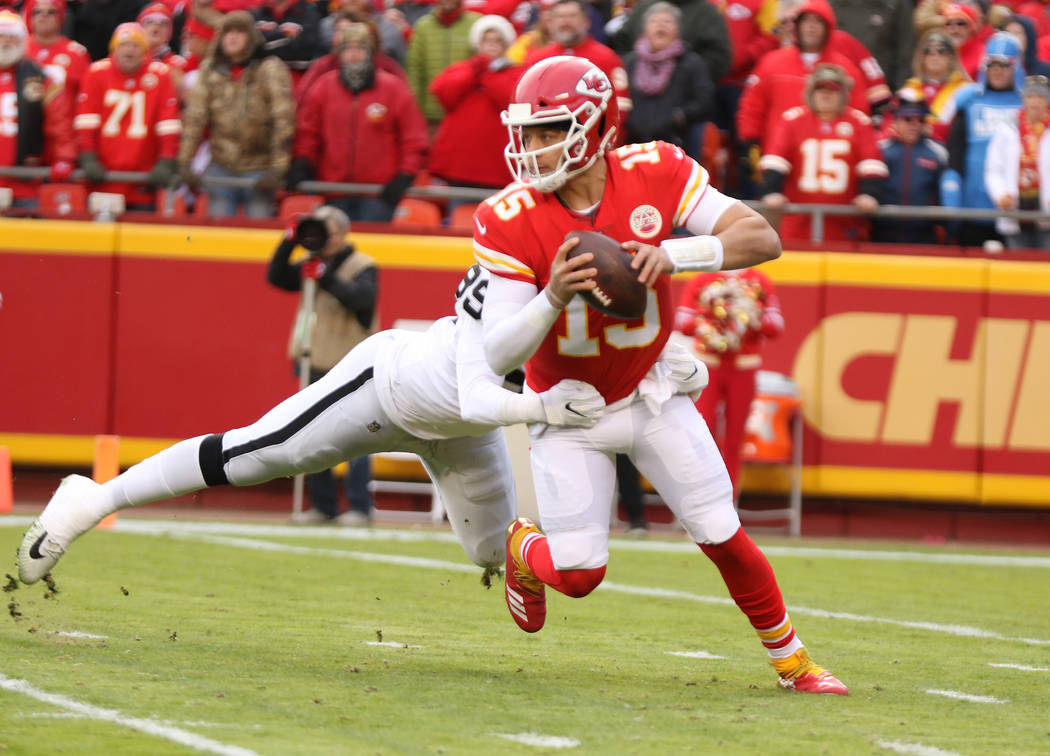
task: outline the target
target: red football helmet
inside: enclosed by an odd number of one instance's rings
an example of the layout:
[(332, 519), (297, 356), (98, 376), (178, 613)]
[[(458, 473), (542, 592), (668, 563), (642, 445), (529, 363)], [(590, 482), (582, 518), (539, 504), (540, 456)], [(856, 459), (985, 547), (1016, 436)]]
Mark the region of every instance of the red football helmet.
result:
[[(505, 158), (511, 173), (517, 181), (527, 184), (543, 192), (556, 191), (569, 179), (591, 167), (599, 156), (614, 146), (619, 132), (620, 116), (616, 97), (612, 85), (604, 72), (587, 59), (573, 56), (556, 56), (539, 61), (525, 72), (518, 83), (513, 100), (501, 116), (502, 122), (508, 127), (510, 139), (505, 151)], [(521, 135), (524, 127), (565, 125), (567, 132), (565, 140), (531, 151), (525, 151)], [(537, 157), (549, 153), (558, 153), (558, 167), (545, 173), (541, 172)]]

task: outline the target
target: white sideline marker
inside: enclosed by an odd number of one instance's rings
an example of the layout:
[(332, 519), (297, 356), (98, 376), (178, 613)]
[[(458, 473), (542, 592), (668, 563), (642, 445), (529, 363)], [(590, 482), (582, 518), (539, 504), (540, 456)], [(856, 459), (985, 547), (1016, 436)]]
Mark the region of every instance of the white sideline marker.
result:
[(162, 738), (199, 751), (217, 754), (221, 756), (260, 756), (250, 749), (225, 744), (182, 729), (147, 719), (127, 716), (115, 710), (101, 708), (59, 695), (46, 692), (35, 687), (27, 681), (8, 677), (0, 673), (0, 689), (11, 691), (63, 709), (86, 718), (114, 723), (146, 734)]
[(957, 691), (937, 689), (928, 689), (924, 692), (928, 694), (942, 696), (953, 699), (977, 703), (998, 704), (1004, 704), (1010, 702), (1006, 699), (998, 699), (994, 697), (988, 696), (973, 695)]
[(78, 631), (57, 631), (53, 634), (59, 636), (80, 639), (108, 639), (108, 636), (86, 633)]
[(906, 743), (898, 741), (892, 741), (876, 740), (875, 744), (885, 749), (910, 756), (962, 756), (956, 752), (945, 750), (938, 748), (917, 743)]
[(988, 663), (990, 667), (998, 668), (1013, 669), (1022, 671), (1041, 672), (1050, 672), (1050, 668), (1044, 667), (1036, 667), (1024, 665), (1005, 663)]
[(381, 642), (377, 641), (367, 641), (364, 645), (400, 648), (421, 649), (424, 647), (420, 645), (409, 644), (392, 641), (385, 641)]
[(534, 747), (559, 749), (564, 748), (574, 748), (580, 746), (581, 742), (574, 738), (546, 735), (535, 733), (524, 733), (514, 734), (494, 733), (494, 736), (510, 741)]
[(714, 660), (725, 659), (726, 657), (717, 655), (704, 651), (668, 651), (664, 654), (687, 658)]

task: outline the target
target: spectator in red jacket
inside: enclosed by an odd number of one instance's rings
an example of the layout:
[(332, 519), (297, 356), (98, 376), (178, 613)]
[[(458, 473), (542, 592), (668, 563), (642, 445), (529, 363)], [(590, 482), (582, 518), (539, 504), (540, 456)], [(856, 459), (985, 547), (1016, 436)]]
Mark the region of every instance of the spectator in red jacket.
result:
[[(63, 93), (62, 86), (51, 79), (39, 66), (25, 58), (27, 31), (22, 18), (10, 10), (0, 10), (0, 102), (5, 103), (0, 134), (0, 166), (40, 167), (51, 163), (51, 181), (68, 181), (76, 156), (68, 99)], [(15, 206), (30, 207), (35, 205), (36, 187), (34, 182), (4, 178), (3, 185), (11, 189)]]
[(675, 329), (692, 338), (695, 353), (708, 366), (709, 382), (696, 404), (707, 423), (723, 457), (733, 486), (735, 497), (739, 497), (739, 476), (741, 452), (745, 437), (746, 424), (756, 389), (756, 374), (762, 362), (762, 349), (766, 340), (780, 335), (785, 327), (778, 297), (770, 279), (756, 268), (742, 270), (699, 274), (686, 283), (676, 312)]
[(971, 79), (975, 80), (984, 54), (985, 42), (989, 34), (980, 34), (978, 27), (978, 13), (972, 6), (961, 3), (953, 3), (946, 6), (940, 13), (944, 20), (944, 30), (955, 44), (961, 64)]
[(523, 67), (511, 64), (505, 55), (508, 47), (516, 38), (515, 30), (507, 19), (498, 15), (487, 15), (476, 21), (470, 29), (470, 43), (477, 53), (466, 60), (451, 64), (432, 79), (429, 88), (446, 112), (435, 136), (429, 166), (430, 173), (452, 185), (482, 186), (497, 189), (507, 184), (510, 175), (502, 153), (507, 141), (507, 133), (500, 120), (500, 114), (508, 105)]
[(143, 8), (136, 21), (143, 27), (149, 47), (149, 55), (151, 59), (162, 63), (169, 67), (176, 92), (182, 90), (183, 76), (187, 68), (187, 61), (170, 47), (173, 31), (173, 15), (171, 9), (162, 2), (154, 2)]
[(403, 80), (375, 68), (373, 61), (375, 38), (367, 25), (355, 22), (344, 32), (342, 46), (339, 52), (340, 68), (323, 75), (307, 94), (298, 113), (294, 160), (288, 181), (289, 188), (295, 188), (301, 181), (315, 178), (321, 181), (379, 184), (384, 186), (378, 197), (344, 196), (333, 198), (331, 204), (343, 209), (352, 220), (389, 222), (400, 199), (423, 166), (427, 145), (427, 126), (410, 88)]
[[(756, 170), (758, 159), (778, 126), (783, 113), (792, 108), (804, 105), (805, 78), (822, 62), (837, 65), (847, 73), (852, 81), (864, 81), (862, 73), (849, 58), (831, 48), (829, 42), (836, 27), (835, 17), (826, 0), (806, 0), (797, 7), (793, 16), (793, 28), (788, 31), (790, 43), (762, 56), (749, 77), (737, 111), (738, 138), (741, 145), (741, 158), (751, 172)], [(848, 101), (852, 107), (865, 113), (870, 112), (868, 101), (862, 87), (854, 87)]]
[(86, 49), (78, 43), (62, 35), (61, 31), (66, 13), (66, 0), (27, 0), (21, 11), (30, 35), (26, 43), (26, 58), (35, 62), (57, 83), (62, 85), (69, 100), (71, 113), (74, 106), (81, 82), (91, 62)]
[(625, 119), (631, 107), (628, 78), (620, 56), (610, 48), (596, 41), (590, 34), (590, 18), (582, 0), (559, 0), (551, 11), (550, 29), (553, 39), (549, 44), (530, 53), (525, 61), (526, 69), (542, 59), (563, 55), (587, 58), (607, 75), (614, 88), (618, 101), (621, 119)]

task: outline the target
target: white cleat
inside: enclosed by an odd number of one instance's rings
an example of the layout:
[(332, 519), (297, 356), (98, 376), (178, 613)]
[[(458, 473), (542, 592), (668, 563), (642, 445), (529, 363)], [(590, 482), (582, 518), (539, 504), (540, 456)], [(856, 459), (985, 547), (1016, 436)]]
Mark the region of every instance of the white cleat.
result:
[(20, 580), (26, 584), (36, 583), (54, 567), (73, 541), (96, 525), (103, 517), (96, 515), (100, 507), (88, 505), (87, 500), (98, 498), (100, 485), (82, 475), (71, 475), (64, 478), (41, 515), (34, 521), (25, 534), (17, 553), (17, 564)]

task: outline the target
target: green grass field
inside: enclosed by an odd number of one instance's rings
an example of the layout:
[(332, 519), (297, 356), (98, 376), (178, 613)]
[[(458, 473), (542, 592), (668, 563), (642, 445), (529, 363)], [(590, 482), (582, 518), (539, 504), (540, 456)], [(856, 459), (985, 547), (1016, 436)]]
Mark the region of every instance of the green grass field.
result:
[[(1050, 552), (758, 538), (776, 570), (797, 630), (814, 655), (852, 688), (849, 698), (781, 692), (750, 625), (729, 600), (716, 570), (695, 546), (674, 538), (614, 542), (606, 584), (584, 600), (551, 595), (547, 627), (531, 637), (516, 629), (504, 605), (501, 581), (488, 591), (449, 533), (426, 530), (337, 531), (315, 528), (182, 523), (122, 518), (115, 531), (93, 532), (77, 542), (55, 571), (56, 596), (41, 584), (6, 591), (0, 633), (0, 752), (23, 754), (735, 754), (1050, 754)], [(29, 518), (0, 517), (0, 552), (13, 554)]]

